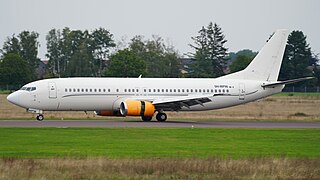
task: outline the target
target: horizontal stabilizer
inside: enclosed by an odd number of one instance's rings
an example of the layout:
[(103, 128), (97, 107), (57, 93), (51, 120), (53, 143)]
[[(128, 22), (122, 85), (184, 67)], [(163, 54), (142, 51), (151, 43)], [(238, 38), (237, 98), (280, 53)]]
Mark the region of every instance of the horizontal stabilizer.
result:
[(313, 77), (305, 77), (303, 78), (293, 79), (291, 80), (281, 81), (265, 84), (263, 84), (262, 87), (270, 87), (279, 85), (290, 84), (298, 82), (307, 80), (315, 78)]

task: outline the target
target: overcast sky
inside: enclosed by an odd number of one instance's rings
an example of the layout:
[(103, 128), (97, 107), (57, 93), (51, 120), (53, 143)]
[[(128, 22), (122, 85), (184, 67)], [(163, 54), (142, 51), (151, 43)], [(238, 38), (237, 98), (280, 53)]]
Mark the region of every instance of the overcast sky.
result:
[(62, 29), (69, 26), (71, 29), (92, 30), (101, 27), (108, 29), (114, 36), (116, 41), (120, 41), (124, 37), (129, 40), (135, 35), (142, 35), (149, 39), (153, 34), (158, 35), (169, 41), (182, 54), (192, 51), (187, 44), (192, 43), (191, 37), (197, 35), (197, 31), (203, 26), (207, 26), (210, 21), (215, 22), (221, 27), (228, 41), (225, 46), (231, 51), (237, 51), (243, 49), (250, 49), (257, 51), (262, 47), (272, 32), (277, 29), (302, 30), (307, 37), (307, 41), (315, 53), (320, 53), (320, 0), (225, 0), (223, 1), (213, 0), (114, 0), (1, 0), (0, 9), (0, 48), (7, 37), (19, 33), (24, 30), (35, 31), (40, 34), (39, 40), (41, 45), (38, 56), (42, 59), (45, 58), (46, 48), (45, 36), (51, 28)]

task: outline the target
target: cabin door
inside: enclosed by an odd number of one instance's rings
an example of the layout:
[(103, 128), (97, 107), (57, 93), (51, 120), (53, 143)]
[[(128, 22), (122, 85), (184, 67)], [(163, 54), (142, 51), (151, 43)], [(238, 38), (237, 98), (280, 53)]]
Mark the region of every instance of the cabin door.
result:
[(56, 84), (53, 82), (49, 82), (48, 87), (49, 85), (49, 98), (53, 99), (57, 98), (57, 93)]

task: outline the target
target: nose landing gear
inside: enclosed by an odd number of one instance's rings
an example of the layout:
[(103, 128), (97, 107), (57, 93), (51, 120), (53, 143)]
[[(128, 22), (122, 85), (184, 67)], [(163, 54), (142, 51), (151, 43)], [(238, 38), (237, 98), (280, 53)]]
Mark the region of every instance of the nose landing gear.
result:
[(25, 110), (28, 112), (35, 113), (37, 114), (36, 119), (39, 121), (43, 121), (44, 119), (43, 111), (41, 110), (29, 108)]
[(44, 116), (42, 114), (38, 114), (36, 117), (37, 120), (39, 121), (43, 121), (44, 120)]

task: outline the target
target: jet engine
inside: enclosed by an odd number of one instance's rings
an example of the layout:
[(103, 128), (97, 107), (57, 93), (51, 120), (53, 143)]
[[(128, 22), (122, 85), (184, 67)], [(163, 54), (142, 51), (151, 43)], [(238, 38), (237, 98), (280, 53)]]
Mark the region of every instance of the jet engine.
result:
[(138, 116), (147, 117), (151, 117), (154, 115), (155, 109), (154, 105), (150, 102), (146, 101), (128, 100), (125, 101), (120, 103), (120, 114), (123, 116)]

